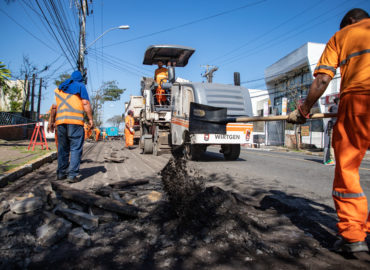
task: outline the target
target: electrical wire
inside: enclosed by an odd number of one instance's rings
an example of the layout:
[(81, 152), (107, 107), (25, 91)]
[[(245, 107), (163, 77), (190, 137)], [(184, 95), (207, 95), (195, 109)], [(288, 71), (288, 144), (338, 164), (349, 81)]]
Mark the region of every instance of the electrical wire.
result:
[(109, 47), (137, 40), (142, 39), (156, 35), (167, 32), (171, 31), (201, 22), (215, 18), (221, 16), (244, 9), (249, 7), (254, 6), (267, 1), (268, 0), (260, 0), (255, 2), (251, 3), (235, 8), (218, 13), (205, 17), (191, 21), (186, 23), (171, 27), (158, 31), (151, 33), (142, 35), (135, 38), (130, 39), (120, 42), (109, 44), (103, 47)]
[(36, 2), (43, 15), (43, 16), (50, 28), (52, 32), (54, 37), (58, 44), (68, 61), (73, 68), (73, 65), (69, 58), (69, 57), (63, 47), (54, 31), (54, 30), (51, 25), (43, 10), (40, 5), (38, 0), (36, 0)]
[(249, 45), (259, 40), (278, 29), (284, 25), (291, 22), (298, 17), (306, 13), (313, 8), (317, 7), (318, 4), (325, 0), (319, 0), (319, 1), (310, 6), (304, 10), (298, 13), (286, 20), (274, 27), (268, 30), (262, 34), (243, 44), (218, 57), (214, 58), (206, 62), (213, 62), (223, 58), (240, 50), (248, 45)]
[(23, 26), (19, 23), (7, 13), (2, 9), (0, 7), (0, 11), (3, 13), (16, 24), (29, 34), (34, 38), (50, 49), (54, 52), (56, 52), (57, 51), (42, 40), (33, 34)]
[[(297, 37), (297, 35), (301, 34), (315, 27), (316, 26), (328, 21), (328, 18), (336, 18), (343, 13), (343, 10), (329, 17), (326, 15), (330, 12), (339, 8), (348, 3), (346, 0), (328, 10), (325, 11), (319, 15), (313, 18), (310, 18), (310, 21), (304, 23), (299, 26), (289, 30), (282, 34), (279, 34), (279, 37), (273, 37), (269, 40), (264, 42), (262, 45), (258, 45), (252, 49), (244, 53), (234, 56), (219, 63), (216, 64), (221, 65), (227, 65), (233, 63), (249, 56), (254, 55), (274, 46), (277, 44), (281, 44), (281, 40), (285, 42), (292, 38)], [(320, 20), (316, 23), (314, 22)]]

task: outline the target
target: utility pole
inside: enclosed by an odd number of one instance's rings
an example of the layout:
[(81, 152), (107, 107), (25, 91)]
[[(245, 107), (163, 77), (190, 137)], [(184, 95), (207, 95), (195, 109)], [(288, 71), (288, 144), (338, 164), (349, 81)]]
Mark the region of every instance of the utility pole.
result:
[(40, 112), (41, 99), (42, 83), (42, 78), (40, 78), (39, 89), (38, 99), (37, 114), (37, 120), (39, 120)]
[[(79, 57), (77, 61), (77, 66), (79, 71), (84, 75), (84, 56), (86, 45), (86, 39), (85, 41), (86, 33), (86, 15), (87, 17), (88, 9), (87, 0), (80, 0), (80, 3), (78, 7), (79, 11), (79, 24), (80, 28), (79, 39)], [(76, 3), (77, 5), (77, 0)]]
[(28, 77), (28, 76), (29, 75), (25, 74), (24, 87), (24, 94), (22, 108), (22, 114), (23, 118), (25, 115), (25, 111), (27, 101), (28, 103), (29, 91), (27, 91)]
[(34, 92), (35, 88), (35, 84), (36, 74), (33, 74), (32, 79), (32, 85), (31, 100), (31, 119), (33, 119), (34, 107), (34, 98), (35, 94)]
[(207, 78), (207, 82), (210, 83), (214, 82), (213, 81), (213, 73), (218, 70), (218, 67), (217, 66), (207, 65), (203, 65), (200, 67), (206, 67), (206, 72), (201, 76)]

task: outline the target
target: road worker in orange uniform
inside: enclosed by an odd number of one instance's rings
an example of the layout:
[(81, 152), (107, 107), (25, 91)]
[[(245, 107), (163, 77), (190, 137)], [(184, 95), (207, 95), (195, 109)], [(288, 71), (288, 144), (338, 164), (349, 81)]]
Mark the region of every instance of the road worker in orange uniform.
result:
[(91, 137), (92, 133), (92, 129), (91, 128), (88, 124), (89, 123), (84, 123), (84, 128), (85, 136), (84, 138), (85, 140)]
[(125, 145), (129, 150), (133, 146), (134, 136), (134, 124), (133, 111), (129, 109), (128, 114), (125, 119)]
[(99, 137), (101, 132), (99, 128), (95, 128), (95, 138), (97, 143), (99, 141)]
[(56, 109), (57, 108), (56, 104), (52, 104), (52, 106), (50, 108), (48, 114), (49, 112), (48, 126), (47, 131), (51, 133), (55, 133), (55, 142), (56, 148), (58, 151), (58, 141), (57, 130), (55, 128)]
[(163, 67), (163, 62), (158, 60), (157, 65), (158, 63), (158, 67), (155, 71), (155, 75), (154, 77), (155, 81), (158, 85), (157, 89), (156, 90), (156, 97), (157, 101), (160, 106), (165, 103), (167, 99), (166, 98), (165, 91), (166, 90), (162, 89), (161, 84), (167, 82), (168, 74), (168, 69)]
[(329, 41), (314, 71), (315, 78), (305, 101), (299, 108), (288, 115), (288, 122), (299, 124), (305, 123), (314, 104), (325, 91), (329, 83), (334, 76), (338, 67), (340, 67), (341, 77), (340, 100), (336, 123), (333, 130), (333, 145), (336, 161), (335, 174), (332, 193), (339, 221), (337, 225), (340, 238), (334, 245), (334, 250), (349, 253), (368, 251), (365, 239), (370, 229), (370, 221), (367, 206), (367, 199), (360, 185), (359, 168), (362, 160), (367, 150), (370, 146), (370, 21), (369, 14), (361, 9), (352, 9), (344, 17), (341, 22), (340, 29)]
[(58, 88), (54, 90), (57, 105), (56, 114), (56, 120), (55, 124), (58, 132), (58, 159), (57, 180), (62, 180), (68, 177), (68, 182), (75, 182), (80, 181), (79, 170), (83, 147), (84, 137), (84, 111), (87, 114), (90, 126), (93, 127), (93, 121), (92, 112), (86, 87), (85, 86), (83, 77), (80, 71), (74, 71), (70, 78), (61, 83)]
[(104, 142), (107, 138), (107, 134), (105, 129), (103, 129), (102, 134), (102, 138)]

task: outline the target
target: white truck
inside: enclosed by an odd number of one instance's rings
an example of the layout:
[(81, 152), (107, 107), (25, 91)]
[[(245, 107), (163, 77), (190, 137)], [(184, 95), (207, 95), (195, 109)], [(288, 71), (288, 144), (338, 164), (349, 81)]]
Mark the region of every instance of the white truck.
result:
[(145, 54), (143, 63), (149, 65), (155, 64), (160, 60), (164, 63), (172, 62), (168, 69), (168, 82), (162, 83), (161, 87), (166, 90), (168, 104), (160, 106), (156, 103), (155, 92), (157, 85), (152, 78), (143, 78), (141, 91), (145, 101), (145, 106), (141, 113), (140, 122), (141, 135), (140, 145), (144, 153), (158, 155), (161, 151), (170, 150), (175, 153), (182, 152), (189, 159), (198, 160), (210, 145), (219, 145), (226, 160), (235, 160), (239, 157), (241, 145), (252, 143), (253, 124), (244, 123), (226, 123), (226, 134), (217, 133), (195, 133), (189, 132), (190, 110), (190, 103), (195, 103), (217, 107), (227, 108), (227, 117), (252, 116), (252, 108), (248, 90), (240, 85), (240, 78), (238, 74), (234, 75), (234, 85), (211, 83), (192, 82), (184, 80), (175, 80), (174, 66), (179, 67), (184, 67), (195, 50), (189, 47), (174, 45), (156, 45), (148, 47)]

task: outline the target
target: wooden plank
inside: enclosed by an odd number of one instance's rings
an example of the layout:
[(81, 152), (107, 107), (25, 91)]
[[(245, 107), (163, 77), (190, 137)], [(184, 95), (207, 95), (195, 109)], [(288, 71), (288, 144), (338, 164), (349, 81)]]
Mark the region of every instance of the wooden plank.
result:
[(130, 180), (125, 180), (118, 182), (110, 184), (108, 185), (111, 187), (117, 189), (125, 188), (127, 187), (141, 185), (148, 184), (149, 182), (149, 180), (144, 180), (140, 179), (138, 180), (132, 179), (128, 179)]
[(55, 182), (51, 183), (53, 189), (64, 198), (70, 200), (90, 206), (94, 206), (103, 209), (121, 214), (126, 216), (133, 217), (138, 217), (138, 213), (140, 209), (134, 206), (126, 204), (122, 202), (108, 198), (99, 196), (92, 193), (81, 190), (75, 189), (62, 184)]

